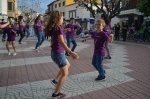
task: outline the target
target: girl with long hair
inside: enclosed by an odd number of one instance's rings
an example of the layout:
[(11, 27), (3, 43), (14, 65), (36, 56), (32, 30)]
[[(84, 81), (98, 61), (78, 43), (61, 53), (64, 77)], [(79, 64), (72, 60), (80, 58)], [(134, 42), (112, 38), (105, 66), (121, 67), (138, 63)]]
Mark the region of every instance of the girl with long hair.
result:
[[(42, 22), (42, 15), (38, 15), (38, 16), (35, 20), (34, 24), (35, 28), (35, 32), (37, 36), (38, 40), (37, 44), (36, 42), (35, 51), (39, 52), (37, 51), (42, 50), (41, 47), (41, 46), (45, 39), (43, 32), (43, 26), (41, 20)], [(39, 48), (39, 49), (38, 50), (38, 48)]]
[(63, 30), (61, 26), (63, 22), (63, 13), (58, 11), (54, 11), (52, 12), (51, 12), (49, 20), (47, 25), (45, 29), (45, 33), (47, 36), (51, 36), (51, 57), (53, 61), (57, 64), (60, 69), (58, 73), (56, 78), (50, 82), (52, 83), (52, 84), (56, 86), (56, 88), (53, 94), (52, 95), (52, 99), (63, 98), (66, 96), (65, 94), (61, 93), (60, 92), (61, 89), (68, 76), (68, 70), (70, 66), (70, 64), (66, 58), (65, 53), (65, 51), (69, 53), (73, 59), (78, 59), (79, 57), (76, 53), (71, 51), (66, 44), (64, 40), (64, 34)]

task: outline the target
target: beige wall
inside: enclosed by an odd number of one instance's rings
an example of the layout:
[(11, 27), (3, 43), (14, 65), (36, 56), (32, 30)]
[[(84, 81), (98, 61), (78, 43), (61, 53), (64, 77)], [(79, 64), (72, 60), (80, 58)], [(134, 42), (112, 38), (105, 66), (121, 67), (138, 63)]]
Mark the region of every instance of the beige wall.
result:
[[(63, 12), (65, 12), (65, 6), (63, 6), (63, 2), (67, 0), (56, 0), (58, 1), (54, 2), (53, 6), (53, 10), (57, 10)], [(59, 7), (59, 3), (61, 3), (61, 7)], [(57, 4), (57, 8), (55, 8), (55, 4)], [(64, 15), (64, 17), (65, 17), (65, 16)]]
[[(8, 17), (11, 17), (16, 18), (18, 13), (16, 12), (18, 12), (17, 7), (17, 0), (7, 0), (7, 11)], [(14, 11), (9, 11), (8, 8), (8, 2), (13, 2), (14, 4)]]

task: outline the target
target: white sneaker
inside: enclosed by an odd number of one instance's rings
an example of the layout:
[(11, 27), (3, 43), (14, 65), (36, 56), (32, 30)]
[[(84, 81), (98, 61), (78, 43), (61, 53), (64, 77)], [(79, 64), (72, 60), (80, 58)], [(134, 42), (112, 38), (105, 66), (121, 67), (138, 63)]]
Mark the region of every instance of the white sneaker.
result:
[(41, 46), (40, 48), (39, 46), (39, 50), (42, 50)]
[(17, 55), (16, 51), (14, 54), (13, 52), (13, 56), (16, 56)]
[(39, 50), (37, 49), (34, 50), (37, 52), (39, 52)]
[(8, 52), (9, 57), (11, 54), (11, 52)]

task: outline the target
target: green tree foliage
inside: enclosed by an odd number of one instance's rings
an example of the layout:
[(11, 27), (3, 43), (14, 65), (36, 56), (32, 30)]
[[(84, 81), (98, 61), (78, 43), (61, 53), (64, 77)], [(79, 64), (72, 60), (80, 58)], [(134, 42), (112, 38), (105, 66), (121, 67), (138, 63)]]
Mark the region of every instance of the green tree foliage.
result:
[[(74, 0), (74, 2), (78, 3), (78, 5), (85, 8), (89, 11), (90, 11), (93, 17), (95, 18), (95, 14), (97, 14), (94, 12), (101, 13), (102, 13), (109, 17), (111, 19), (118, 15), (119, 14), (120, 14), (122, 8), (126, 6), (127, 6), (129, 0), (100, 0), (100, 4), (96, 1), (98, 0)], [(93, 7), (94, 5), (97, 9), (97, 11), (94, 11)]]
[(145, 14), (147, 16), (149, 16), (150, 14), (150, 0), (138, 0), (137, 9), (141, 12)]

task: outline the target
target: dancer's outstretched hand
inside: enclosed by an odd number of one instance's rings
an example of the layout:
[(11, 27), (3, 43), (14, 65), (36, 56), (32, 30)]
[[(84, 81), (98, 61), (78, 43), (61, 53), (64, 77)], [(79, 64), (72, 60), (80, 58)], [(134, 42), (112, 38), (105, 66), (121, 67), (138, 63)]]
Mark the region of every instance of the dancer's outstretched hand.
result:
[(83, 42), (87, 41), (85, 40), (85, 39), (81, 41)]
[(73, 59), (78, 59), (79, 57), (75, 52), (71, 52), (70, 54)]

